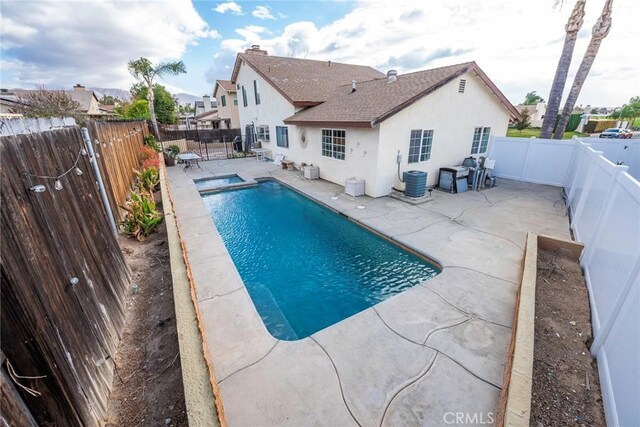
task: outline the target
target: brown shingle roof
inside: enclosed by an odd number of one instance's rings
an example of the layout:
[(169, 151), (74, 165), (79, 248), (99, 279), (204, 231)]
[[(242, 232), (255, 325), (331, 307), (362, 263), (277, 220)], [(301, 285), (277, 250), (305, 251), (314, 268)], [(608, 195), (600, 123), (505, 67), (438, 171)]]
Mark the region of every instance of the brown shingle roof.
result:
[(316, 105), (329, 99), (335, 92), (337, 86), (351, 83), (352, 79), (358, 82), (384, 77), (384, 74), (370, 67), (324, 61), (281, 57), (248, 53), (240, 53), (237, 57), (231, 81), (235, 83), (240, 65), (240, 61), (244, 61), (273, 86), (288, 100), (296, 106), (305, 106)]
[(317, 106), (303, 110), (284, 120), (288, 124), (309, 125), (336, 124), (346, 126), (372, 127), (466, 72), (473, 71), (488, 87), (514, 116), (518, 117), (519, 113), (482, 71), (474, 62), (471, 62), (411, 73), (397, 76), (396, 82), (389, 83), (387, 78), (373, 80), (356, 84), (356, 91), (352, 93), (350, 85), (345, 85), (338, 88), (329, 100)]
[(231, 81), (227, 80), (216, 80), (216, 83), (222, 87), (225, 91), (230, 92), (236, 92), (236, 88), (234, 84)]

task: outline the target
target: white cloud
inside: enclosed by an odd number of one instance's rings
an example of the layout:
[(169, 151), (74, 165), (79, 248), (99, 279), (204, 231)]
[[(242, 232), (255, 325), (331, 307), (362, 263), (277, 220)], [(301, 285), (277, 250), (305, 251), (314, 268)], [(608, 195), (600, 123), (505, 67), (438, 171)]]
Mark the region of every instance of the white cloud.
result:
[(265, 6), (258, 6), (253, 10), (252, 15), (257, 18), (263, 20), (269, 19), (273, 20), (277, 19), (271, 14), (269, 7)]
[(132, 80), (127, 70), (127, 61), (144, 56), (154, 61), (180, 59), (184, 54), (188, 46), (197, 44), (198, 40), (208, 38), (220, 38), (220, 34), (201, 18), (189, 0), (175, 0), (147, 2), (126, 2), (112, 1), (84, 2), (80, 8), (76, 2), (3, 2), (1, 35), (4, 60), (10, 61), (11, 67), (2, 67), (2, 84), (26, 87), (44, 83), (52, 87), (67, 87), (75, 82), (94, 86), (119, 87), (127, 88)]
[(242, 7), (238, 4), (236, 2), (230, 1), (232, 2), (227, 2), (219, 4), (213, 9), (212, 10), (222, 14), (229, 12), (233, 14), (234, 15), (239, 15), (237, 16), (243, 15)]
[(289, 17), (289, 16), (281, 12), (278, 12), (278, 14), (279, 18), (284, 19)]
[[(223, 40), (221, 46), (227, 53), (226, 58), (234, 58), (236, 53), (256, 43), (274, 55), (300, 57), (368, 65), (384, 71), (391, 68), (406, 72), (475, 60), (513, 103), (521, 102), (527, 92), (534, 90), (547, 98), (564, 39), (564, 26), (573, 4), (554, 10), (551, 2), (499, 0), (488, 2), (480, 0), (449, 0), (437, 2), (396, 2), (391, 9), (386, 1), (360, 1), (355, 9), (339, 19), (322, 27), (308, 21), (296, 22), (288, 25), (275, 35), (247, 30), (235, 31), (242, 37)], [(589, 77), (584, 86), (578, 103), (605, 106), (621, 105), (638, 92), (638, 71), (640, 67), (640, 56), (628, 54), (629, 40), (640, 39), (640, 28), (634, 20), (640, 13), (640, 3), (635, 0), (619, 0), (614, 6), (612, 31), (603, 42)], [(602, 4), (588, 2), (583, 30), (584, 37), (578, 39), (567, 85), (568, 90), (589, 40), (590, 30), (600, 13)]]

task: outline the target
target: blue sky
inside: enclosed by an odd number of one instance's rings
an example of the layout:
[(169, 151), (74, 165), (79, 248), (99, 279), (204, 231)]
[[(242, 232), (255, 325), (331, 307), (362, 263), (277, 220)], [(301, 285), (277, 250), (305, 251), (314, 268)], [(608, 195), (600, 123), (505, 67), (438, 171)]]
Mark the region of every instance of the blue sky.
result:
[[(293, 1), (254, 1), (128, 0), (3, 0), (0, 27), (0, 78), (2, 87), (31, 88), (40, 83), (52, 88), (67, 88), (78, 82), (88, 86), (128, 89), (133, 80), (126, 70), (127, 61), (143, 56), (155, 61), (184, 60), (188, 74), (161, 81), (172, 91), (200, 95), (211, 93), (216, 79), (229, 79), (236, 53), (256, 43), (271, 54), (369, 65), (384, 72), (393, 67), (401, 73), (475, 60), (512, 102), (521, 102), (527, 92), (534, 90), (547, 97), (564, 38), (564, 26), (574, 2), (565, 0), (563, 8), (553, 7), (554, 0), (419, 0)], [(618, 106), (640, 93), (640, 56), (634, 53), (634, 40), (640, 40), (640, 27), (635, 21), (640, 14), (640, 0), (615, 0), (612, 31), (604, 41), (578, 102), (595, 106)], [(591, 31), (605, 0), (588, 0), (584, 25), (577, 41), (567, 89), (589, 41)]]

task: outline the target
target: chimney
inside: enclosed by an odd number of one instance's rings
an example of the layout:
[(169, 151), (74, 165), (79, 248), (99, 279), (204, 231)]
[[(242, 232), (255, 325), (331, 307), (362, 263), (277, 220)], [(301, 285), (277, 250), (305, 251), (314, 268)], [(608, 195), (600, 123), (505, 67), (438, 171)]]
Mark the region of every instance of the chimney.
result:
[(249, 54), (266, 55), (264, 56), (268, 55), (268, 52), (265, 50), (261, 50), (259, 45), (255, 45), (255, 44), (251, 46), (251, 48), (245, 50), (245, 53)]
[(77, 84), (73, 86), (73, 90), (76, 91), (84, 91), (85, 89), (85, 87), (84, 86), (80, 84)]
[(212, 109), (212, 107), (209, 95), (203, 95), (202, 100), (203, 98), (204, 110), (206, 112)]
[(355, 92), (356, 90), (356, 80), (352, 80), (352, 88), (351, 93)]
[(389, 83), (395, 82), (397, 78), (397, 70), (392, 69), (387, 72), (388, 82)]

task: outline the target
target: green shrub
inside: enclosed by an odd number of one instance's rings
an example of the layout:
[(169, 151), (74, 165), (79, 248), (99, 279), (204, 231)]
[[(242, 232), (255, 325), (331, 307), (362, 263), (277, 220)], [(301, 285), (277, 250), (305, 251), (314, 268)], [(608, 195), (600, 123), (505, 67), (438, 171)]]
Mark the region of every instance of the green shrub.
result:
[(151, 166), (141, 171), (134, 170), (136, 183), (134, 184), (140, 193), (147, 193), (151, 195), (156, 191), (159, 185), (160, 178), (159, 177), (159, 173), (156, 167)]
[(181, 152), (180, 147), (177, 145), (172, 145), (168, 147), (168, 151), (169, 151), (171, 156), (174, 158)]
[(131, 191), (125, 203), (122, 207), (126, 212), (125, 218), (119, 224), (124, 234), (142, 241), (148, 236), (162, 223), (163, 217), (162, 213), (156, 210), (155, 202), (151, 196), (144, 193), (141, 194)]
[(162, 151), (162, 149), (153, 135), (148, 135), (144, 137), (144, 143), (145, 145), (150, 147), (156, 151), (158, 153)]

